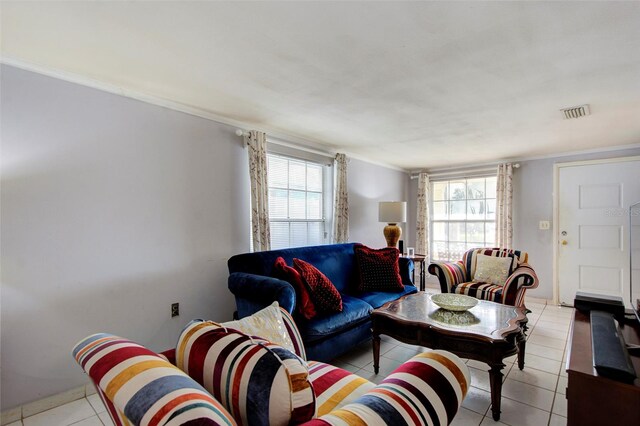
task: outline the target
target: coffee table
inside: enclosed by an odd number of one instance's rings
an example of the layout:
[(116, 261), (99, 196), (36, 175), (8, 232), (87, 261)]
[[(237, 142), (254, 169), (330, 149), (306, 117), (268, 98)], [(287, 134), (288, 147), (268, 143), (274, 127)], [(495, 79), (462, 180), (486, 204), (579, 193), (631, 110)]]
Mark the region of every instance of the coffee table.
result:
[(525, 308), (511, 306), (480, 300), (476, 306), (465, 312), (451, 312), (440, 308), (431, 301), (430, 293), (418, 292), (387, 303), (371, 313), (373, 338), (374, 372), (378, 374), (380, 350), (380, 335), (384, 334), (405, 343), (450, 351), (463, 358), (467, 358), (487, 363), (489, 368), (493, 420), (499, 420), (501, 398), (503, 359), (518, 354), (518, 367), (522, 370), (524, 366), (526, 313)]

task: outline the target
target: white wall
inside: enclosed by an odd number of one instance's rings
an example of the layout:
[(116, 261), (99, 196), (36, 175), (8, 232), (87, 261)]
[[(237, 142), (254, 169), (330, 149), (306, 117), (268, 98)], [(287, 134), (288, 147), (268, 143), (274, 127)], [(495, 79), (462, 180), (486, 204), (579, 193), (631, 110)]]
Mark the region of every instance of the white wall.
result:
[[(383, 230), (386, 224), (378, 222), (378, 202), (383, 201), (408, 201), (408, 173), (383, 167), (350, 158), (348, 166), (348, 176), (350, 241), (359, 242), (374, 248), (386, 247), (386, 241), (383, 234)], [(406, 224), (400, 224), (403, 229), (403, 240), (408, 233)]]
[[(87, 380), (69, 353), (74, 343), (91, 333), (112, 332), (160, 351), (172, 347), (182, 327), (192, 318), (230, 319), (236, 303), (227, 288), (227, 258), (249, 250), (249, 187), (246, 151), (230, 126), (7, 66), (2, 66), (0, 80), (2, 127), (1, 202), (1, 382), (3, 410), (83, 385)], [(377, 201), (406, 199), (407, 174), (351, 159), (348, 178), (351, 209), (351, 239), (377, 248), (386, 245), (377, 218)], [(181, 316), (170, 320), (170, 303), (180, 302)]]
[(529, 261), (537, 273), (540, 283), (537, 289), (526, 293), (530, 296), (549, 300), (553, 299), (553, 223), (550, 230), (539, 230), (539, 220), (546, 220), (553, 221), (553, 172), (554, 164), (566, 162), (640, 155), (640, 148), (626, 150), (610, 151), (599, 153), (577, 155), (519, 162), (521, 166), (515, 171), (513, 182), (514, 187), (513, 226), (514, 232), (513, 243), (514, 247), (527, 251), (529, 255)]
[[(227, 286), (226, 258), (249, 249), (248, 166), (241, 139), (234, 135), (234, 128), (210, 121), (3, 65), (1, 74), (2, 146), (1, 241), (2, 257), (1, 332), (2, 406), (3, 410), (84, 384), (85, 377), (70, 355), (73, 344), (88, 334), (103, 331), (125, 336), (159, 351), (173, 346), (181, 328), (192, 318), (230, 319), (235, 305)], [(170, 320), (170, 303), (180, 302), (181, 316)]]

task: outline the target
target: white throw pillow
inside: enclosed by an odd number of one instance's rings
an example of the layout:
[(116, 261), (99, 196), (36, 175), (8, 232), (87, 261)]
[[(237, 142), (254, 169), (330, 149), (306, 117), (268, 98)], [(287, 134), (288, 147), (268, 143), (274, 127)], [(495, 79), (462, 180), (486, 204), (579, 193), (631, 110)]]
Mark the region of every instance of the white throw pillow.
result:
[(282, 317), (278, 302), (276, 301), (269, 306), (259, 311), (248, 317), (243, 318), (239, 320), (226, 322), (219, 325), (228, 328), (235, 329), (252, 336), (257, 336), (288, 349), (293, 353), (296, 353), (293, 343), (288, 333)]
[(504, 285), (509, 275), (511, 267), (513, 261), (513, 257), (498, 257), (479, 254), (476, 257), (476, 266), (474, 276), (472, 280), (474, 282), (483, 282), (498, 285)]

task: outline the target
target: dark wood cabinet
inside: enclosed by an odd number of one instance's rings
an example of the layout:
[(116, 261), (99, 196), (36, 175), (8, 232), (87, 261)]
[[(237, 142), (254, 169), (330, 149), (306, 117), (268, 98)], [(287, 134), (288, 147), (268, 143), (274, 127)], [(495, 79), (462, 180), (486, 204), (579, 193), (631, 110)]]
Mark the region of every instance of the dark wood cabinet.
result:
[[(567, 360), (568, 386), (566, 392), (568, 403), (568, 426), (607, 425), (640, 425), (640, 379), (636, 379), (633, 384), (627, 384), (599, 376), (593, 367), (590, 318), (588, 314), (582, 313), (576, 310), (570, 333), (570, 349)], [(625, 340), (628, 344), (640, 344), (640, 325), (635, 319), (627, 321), (621, 330)], [(640, 356), (631, 356), (637, 374), (640, 374)]]

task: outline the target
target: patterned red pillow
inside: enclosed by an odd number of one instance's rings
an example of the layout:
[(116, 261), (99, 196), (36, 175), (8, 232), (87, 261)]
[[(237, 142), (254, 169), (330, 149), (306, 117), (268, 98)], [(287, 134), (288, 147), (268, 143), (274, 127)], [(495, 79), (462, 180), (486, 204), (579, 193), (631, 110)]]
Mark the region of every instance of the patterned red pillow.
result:
[(372, 249), (363, 245), (356, 245), (354, 248), (359, 275), (359, 283), (358, 290), (362, 292), (374, 291), (399, 292), (403, 290), (404, 286), (400, 275), (398, 262), (399, 256), (399, 250), (395, 248)]
[(273, 277), (289, 282), (293, 286), (296, 293), (296, 302), (297, 310), (304, 318), (311, 319), (317, 315), (316, 310), (307, 288), (299, 272), (295, 269), (287, 265), (283, 257), (278, 257), (275, 262), (273, 267), (272, 274)]
[(329, 279), (320, 271), (312, 265), (300, 259), (294, 258), (293, 261), (294, 267), (300, 274), (306, 283), (310, 291), (313, 302), (317, 310), (327, 312), (342, 312), (342, 299), (339, 292)]

